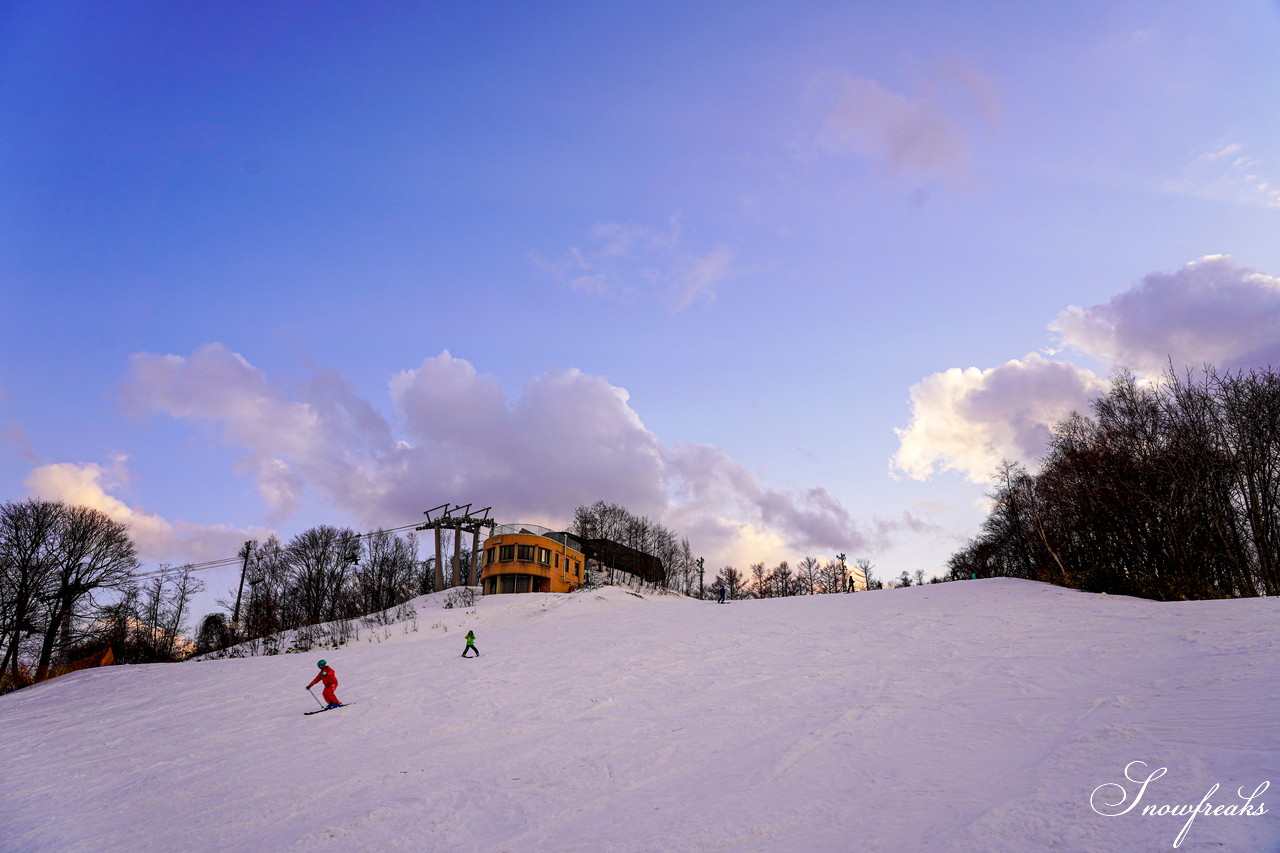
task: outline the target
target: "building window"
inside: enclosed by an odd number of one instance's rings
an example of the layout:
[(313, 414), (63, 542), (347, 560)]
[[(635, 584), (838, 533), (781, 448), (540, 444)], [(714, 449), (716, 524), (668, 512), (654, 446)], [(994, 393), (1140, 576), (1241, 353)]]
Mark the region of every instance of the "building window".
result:
[(538, 549), (537, 560), (540, 564), (546, 565), (550, 565), (551, 559), (551, 552), (547, 549), (539, 547)]
[(506, 594), (515, 592), (515, 575), (504, 575), (501, 577), (502, 585), (502, 593)]
[(515, 578), (515, 592), (520, 593), (526, 593), (530, 591), (530, 575), (517, 575)]
[(492, 547), (486, 550), (486, 564), (492, 564), (495, 560), (495, 553), (496, 549)]
[(557, 553), (555, 556), (555, 568), (558, 569), (560, 568), (560, 555)]
[(535, 546), (531, 545), (517, 545), (517, 551), (516, 560), (523, 561), (532, 562), (534, 559)]
[(499, 561), (512, 561), (515, 557), (515, 545), (503, 545), (499, 547)]
[(574, 573), (576, 577), (581, 577), (580, 564), (578, 561), (573, 561)]

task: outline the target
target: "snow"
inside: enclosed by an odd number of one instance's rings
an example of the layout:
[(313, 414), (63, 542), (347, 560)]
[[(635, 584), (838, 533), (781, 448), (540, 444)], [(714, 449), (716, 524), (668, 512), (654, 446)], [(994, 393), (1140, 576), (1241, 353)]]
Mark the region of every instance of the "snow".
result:
[[(770, 851), (1125, 851), (1172, 849), (1188, 817), (1141, 813), (1146, 806), (1197, 806), (1216, 782), (1207, 806), (1234, 805), (1229, 814), (1198, 813), (1182, 839), (1179, 850), (1280, 850), (1280, 829), (1266, 792), (1242, 800), (1274, 777), (1280, 752), (1275, 599), (1166, 603), (1086, 594), (1024, 581), (987, 580), (841, 595), (717, 603), (610, 588), (559, 595), (486, 596), (470, 609), (442, 609), (443, 595), (418, 599), (416, 621), (392, 625), (335, 651), (89, 670), (0, 698), (0, 849), (7, 851)], [(304, 690), (320, 657), (335, 667), (345, 708), (305, 717), (317, 704)], [(480, 659), (461, 659), (467, 629), (476, 631)]]

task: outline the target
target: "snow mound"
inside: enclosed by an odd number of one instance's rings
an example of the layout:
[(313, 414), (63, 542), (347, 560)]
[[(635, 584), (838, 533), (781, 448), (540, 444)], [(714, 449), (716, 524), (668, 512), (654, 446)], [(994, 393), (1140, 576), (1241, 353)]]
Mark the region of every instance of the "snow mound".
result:
[[(1118, 851), (1170, 849), (1188, 817), (1142, 811), (1146, 806), (1196, 806), (1217, 783), (1208, 805), (1236, 806), (1232, 814), (1197, 813), (1180, 849), (1277, 850), (1280, 830), (1271, 815), (1240, 814), (1245, 796), (1273, 777), (1280, 751), (1274, 680), (1280, 662), (1275, 599), (1173, 603), (1091, 595), (1023, 581), (993, 579), (865, 593), (717, 604), (606, 587), (564, 595), (486, 596), (470, 608), (443, 608), (439, 596), (414, 600), (415, 616), (331, 651), (85, 671), (0, 698), (0, 850), (9, 851), (540, 851)], [(313, 656), (328, 659), (340, 679), (337, 695), (351, 706), (306, 718), (317, 702), (302, 689), (315, 673)], [(461, 659), (467, 630), (475, 631), (481, 658)]]

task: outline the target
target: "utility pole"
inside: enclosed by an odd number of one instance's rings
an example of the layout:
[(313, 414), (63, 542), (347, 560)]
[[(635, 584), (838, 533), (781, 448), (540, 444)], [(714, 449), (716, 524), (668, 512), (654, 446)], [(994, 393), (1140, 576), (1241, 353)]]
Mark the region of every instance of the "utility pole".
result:
[(238, 630), (242, 593), (249, 559), (252, 552), (253, 545), (253, 541), (246, 541), (238, 556), (242, 557), (242, 570), (235, 605), (232, 616), (231, 629), (233, 636), (237, 634)]
[(697, 560), (699, 572), (699, 598), (700, 600), (704, 598), (704, 558), (700, 557)]
[(841, 567), (841, 575), (844, 580), (845, 592), (851, 591), (850, 586), (854, 587), (854, 591), (856, 591), (856, 584), (852, 583), (845, 566), (846, 555), (842, 553), (835, 555)]

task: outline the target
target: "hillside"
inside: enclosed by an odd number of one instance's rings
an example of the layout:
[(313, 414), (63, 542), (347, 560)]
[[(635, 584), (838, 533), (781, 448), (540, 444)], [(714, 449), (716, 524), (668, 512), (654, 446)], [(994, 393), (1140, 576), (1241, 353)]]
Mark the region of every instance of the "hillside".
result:
[[(606, 590), (483, 598), (473, 610), (441, 609), (438, 595), (416, 601), (417, 618), (332, 652), (91, 670), (0, 698), (0, 849), (7, 851), (485, 851), (1119, 851), (1171, 849), (1188, 818), (1140, 814), (1146, 804), (1198, 804), (1216, 782), (1211, 804), (1237, 804), (1280, 768), (1280, 643), (1275, 599), (1170, 603), (1083, 594), (1024, 581), (988, 580), (846, 595), (717, 603)], [(1182, 840), (1181, 850), (1280, 850), (1280, 824), (1270, 807), (1266, 815), (1199, 815)], [(1095, 788), (1124, 780), (1124, 767), (1136, 760), (1168, 772), (1150, 783), (1139, 807), (1119, 816), (1100, 816), (1089, 804)], [(336, 669), (345, 708), (305, 717), (317, 704), (303, 689), (322, 656)], [(465, 630), (475, 630), (481, 658), (461, 659)], [(1100, 808), (1117, 793), (1110, 787), (1093, 799)]]

